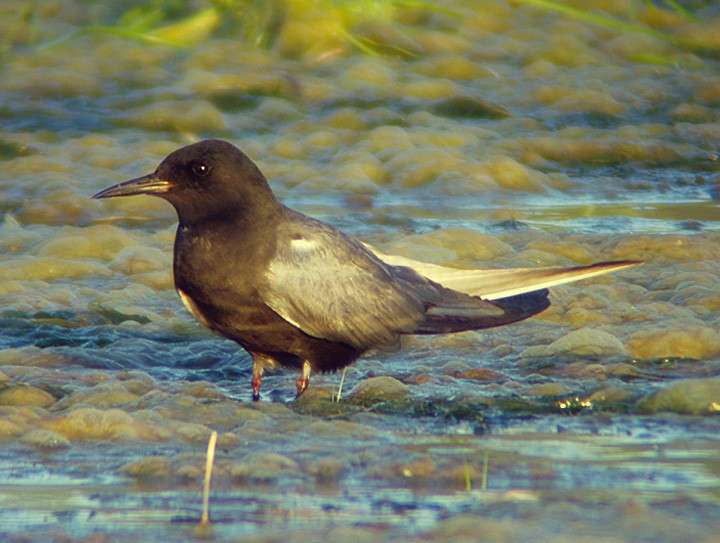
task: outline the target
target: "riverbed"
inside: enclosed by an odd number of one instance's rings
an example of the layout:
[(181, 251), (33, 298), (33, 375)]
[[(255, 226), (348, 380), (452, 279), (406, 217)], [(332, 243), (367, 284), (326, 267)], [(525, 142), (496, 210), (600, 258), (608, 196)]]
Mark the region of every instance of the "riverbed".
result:
[[(711, 3), (688, 14), (620, 2), (575, 2), (595, 14), (652, 30), (611, 26), (519, 2), (452, 2), (442, 9), (421, 3), (368, 2), (363, 13), (339, 2), (286, 2), (255, 12), (229, 1), (225, 12), (206, 4), (134, 12), (108, 2), (64, 0), (41, 5), (11, 0), (3, 25), (0, 89), (0, 450), (0, 536), (16, 541), (257, 541), (435, 541), (712, 542), (720, 531), (720, 81), (717, 50), (720, 11)], [(185, 311), (173, 287), (171, 265), (176, 218), (171, 205), (152, 197), (90, 200), (101, 188), (151, 172), (173, 149), (207, 138), (222, 138), (238, 146), (260, 166), (281, 202), (352, 234), (388, 253), (457, 268), (572, 266), (607, 260), (644, 260), (643, 266), (552, 289), (550, 309), (522, 323), (479, 332), (404, 338), (401, 350), (370, 353), (341, 374), (314, 375), (309, 392), (295, 401), (295, 374), (279, 371), (264, 378), (262, 402), (251, 402), (251, 360), (237, 345), (208, 333)], [(219, 434), (210, 499), (211, 528), (199, 531), (206, 446), (212, 430)]]

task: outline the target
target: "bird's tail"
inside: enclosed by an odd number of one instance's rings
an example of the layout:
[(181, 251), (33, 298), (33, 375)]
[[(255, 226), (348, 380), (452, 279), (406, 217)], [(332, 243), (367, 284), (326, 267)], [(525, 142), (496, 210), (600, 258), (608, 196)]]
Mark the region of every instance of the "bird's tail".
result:
[(643, 261), (619, 261), (601, 262), (585, 266), (500, 269), (458, 269), (417, 261), (406, 257), (385, 254), (370, 246), (365, 246), (385, 262), (393, 266), (409, 268), (423, 276), (450, 289), (486, 300), (499, 300), (526, 293), (530, 293), (555, 286), (589, 278), (640, 265)]
[(458, 304), (456, 300), (451, 304), (433, 307), (429, 309), (424, 320), (418, 324), (413, 333), (418, 334), (439, 334), (481, 329), (500, 326), (523, 320), (541, 312), (550, 306), (547, 289), (539, 290), (491, 301), (482, 300), (475, 298), (467, 297), (467, 302)]

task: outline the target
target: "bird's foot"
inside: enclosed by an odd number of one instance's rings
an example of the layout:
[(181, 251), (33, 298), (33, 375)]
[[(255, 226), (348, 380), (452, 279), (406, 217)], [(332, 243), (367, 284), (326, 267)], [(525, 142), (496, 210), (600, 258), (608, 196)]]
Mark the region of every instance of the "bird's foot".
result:
[(311, 368), (309, 362), (305, 361), (303, 364), (301, 377), (297, 379), (296, 384), (297, 390), (296, 399), (300, 397), (305, 391), (308, 388), (309, 384)]
[(255, 402), (260, 400), (260, 389), (262, 381), (262, 373), (254, 370), (253, 377), (251, 382), (252, 388), (252, 400)]
[(306, 378), (302, 377), (296, 380), (297, 393), (296, 394), (296, 399), (300, 397), (305, 391), (308, 387), (309, 383), (309, 378)]

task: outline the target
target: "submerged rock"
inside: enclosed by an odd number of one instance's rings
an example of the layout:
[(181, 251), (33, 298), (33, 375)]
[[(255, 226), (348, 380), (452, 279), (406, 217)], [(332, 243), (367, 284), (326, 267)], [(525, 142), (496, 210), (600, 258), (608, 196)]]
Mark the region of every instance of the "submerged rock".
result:
[(716, 330), (701, 323), (679, 323), (675, 326), (643, 329), (633, 334), (630, 339), (628, 348), (631, 354), (639, 358), (682, 358), (705, 359), (712, 358), (720, 354), (720, 333)]
[(232, 478), (237, 482), (243, 482), (262, 483), (269, 484), (281, 477), (290, 476), (300, 476), (300, 467), (296, 461), (289, 457), (278, 453), (268, 452), (257, 458), (253, 456), (248, 456), (243, 461), (230, 465), (229, 472)]
[(381, 376), (379, 377), (373, 377), (360, 382), (350, 392), (349, 397), (354, 400), (392, 400), (403, 399), (410, 395), (410, 393), (406, 385), (394, 378), (387, 376)]
[(507, 109), (477, 97), (463, 96), (454, 96), (438, 101), (432, 106), (432, 110), (437, 114), (450, 117), (475, 118), (486, 118), (493, 119), (510, 117), (511, 113)]
[(624, 346), (620, 340), (611, 334), (601, 330), (589, 328), (585, 328), (568, 333), (545, 348), (545, 355), (549, 357), (568, 356), (598, 357), (613, 356), (628, 356)]
[(640, 404), (642, 409), (649, 412), (670, 411), (685, 414), (717, 414), (720, 410), (720, 377), (705, 379), (683, 379), (670, 384)]
[(12, 384), (0, 390), (0, 405), (7, 406), (33, 406), (46, 408), (53, 404), (56, 400), (54, 396), (44, 390), (34, 386), (27, 386)]
[(70, 446), (70, 441), (64, 436), (51, 430), (43, 429), (35, 429), (29, 431), (20, 438), (22, 442), (35, 448), (48, 451), (66, 448)]

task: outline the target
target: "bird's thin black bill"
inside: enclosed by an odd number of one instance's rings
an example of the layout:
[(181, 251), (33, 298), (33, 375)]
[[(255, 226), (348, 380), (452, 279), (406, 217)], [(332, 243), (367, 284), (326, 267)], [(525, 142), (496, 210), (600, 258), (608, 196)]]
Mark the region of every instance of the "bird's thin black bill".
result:
[(145, 176), (120, 183), (105, 189), (99, 192), (92, 197), (94, 199), (108, 198), (141, 194), (165, 194), (171, 187), (171, 183), (167, 181), (157, 178), (154, 173)]

